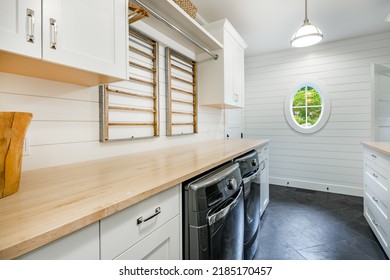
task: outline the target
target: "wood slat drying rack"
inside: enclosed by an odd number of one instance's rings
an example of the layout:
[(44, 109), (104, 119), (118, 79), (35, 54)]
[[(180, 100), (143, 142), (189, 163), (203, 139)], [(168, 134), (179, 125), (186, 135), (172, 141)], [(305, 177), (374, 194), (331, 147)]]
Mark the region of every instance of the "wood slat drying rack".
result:
[[(145, 35), (129, 27), (129, 65), (128, 82), (125, 87), (116, 83), (100, 86), (100, 141), (105, 142), (115, 140), (124, 140), (154, 137), (159, 135), (158, 77), (158, 65), (159, 55), (158, 51), (159, 47), (158, 43)], [(120, 136), (111, 136), (114, 129), (119, 127), (123, 128)], [(149, 128), (146, 132), (135, 132), (136, 127), (152, 127), (152, 133)], [(140, 84), (148, 87), (148, 93), (143, 90), (137, 90)], [(148, 101), (149, 106), (139, 106), (139, 102)], [(124, 119), (119, 118), (114, 112), (120, 112)], [(145, 113), (148, 119), (153, 121), (144, 121)], [(126, 115), (132, 113), (131, 117)], [(111, 101), (116, 97), (115, 102)], [(137, 60), (137, 56), (142, 58)], [(124, 101), (121, 103), (117, 100)]]
[(167, 136), (175, 135), (192, 134), (198, 132), (198, 119), (197, 84), (196, 62), (189, 58), (169, 48), (165, 48), (166, 72), (166, 85), (167, 107)]

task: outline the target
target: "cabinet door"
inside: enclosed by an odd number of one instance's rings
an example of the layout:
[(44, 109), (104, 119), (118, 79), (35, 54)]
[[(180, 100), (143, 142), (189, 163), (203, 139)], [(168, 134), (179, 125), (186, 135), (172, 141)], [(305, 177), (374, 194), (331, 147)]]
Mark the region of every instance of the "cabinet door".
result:
[(260, 186), (261, 186), (260, 191), (260, 212), (262, 216), (269, 202), (269, 163), (268, 158), (265, 158), (261, 163)]
[(43, 59), (49, 61), (77, 68), (121, 78), (126, 78), (126, 44), (127, 32), (126, 17), (127, 11), (126, 0), (43, 0), (43, 16), (42, 20), (43, 32)]
[(0, 49), (2, 50), (37, 58), (41, 58), (41, 0), (0, 0), (0, 7), (1, 14), (0, 19)]
[(99, 248), (99, 223), (97, 222), (50, 243), (18, 258), (22, 260), (98, 260), (100, 251)]
[(244, 71), (244, 51), (239, 45), (237, 42), (235, 42), (234, 55), (233, 79), (233, 101), (236, 106), (240, 107), (244, 107), (244, 78), (245, 80)]
[(225, 103), (232, 106), (237, 107), (243, 107), (244, 105), (243, 99), (244, 99), (243, 92), (244, 94), (244, 50), (235, 39), (228, 31), (225, 31), (224, 44), (224, 83), (224, 87)]
[(174, 218), (146, 237), (130, 248), (122, 254), (115, 259), (122, 260), (180, 260), (181, 258), (180, 223), (179, 215)]
[(234, 82), (235, 78), (234, 75), (235, 49), (234, 38), (226, 31), (224, 42), (224, 58), (223, 56), (224, 62), (224, 92), (221, 94), (224, 94), (224, 99), (226, 104), (234, 106), (236, 102), (235, 103), (234, 88)]

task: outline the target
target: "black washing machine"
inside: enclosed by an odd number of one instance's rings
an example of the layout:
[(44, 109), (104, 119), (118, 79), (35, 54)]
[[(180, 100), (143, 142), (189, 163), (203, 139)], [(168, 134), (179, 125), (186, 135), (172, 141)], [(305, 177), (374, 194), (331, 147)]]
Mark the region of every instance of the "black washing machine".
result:
[(244, 206), (242, 180), (238, 163), (231, 162), (198, 178), (183, 183), (183, 239), (184, 259), (188, 259), (205, 260), (209, 259), (222, 260), (230, 260), (243, 259), (244, 229)]
[(257, 151), (254, 150), (234, 160), (240, 167), (240, 172), (242, 176), (244, 193), (244, 259), (253, 259), (259, 245), (260, 233), (260, 208), (261, 204), (260, 199), (260, 169)]

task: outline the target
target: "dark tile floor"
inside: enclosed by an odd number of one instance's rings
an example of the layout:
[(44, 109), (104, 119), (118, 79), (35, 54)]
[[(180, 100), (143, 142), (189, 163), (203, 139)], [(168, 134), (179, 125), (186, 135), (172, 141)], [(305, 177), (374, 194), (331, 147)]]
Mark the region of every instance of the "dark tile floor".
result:
[(270, 185), (270, 202), (261, 220), (260, 245), (254, 259), (283, 260), (299, 260), (303, 259), (316, 260), (324, 259), (329, 260), (387, 260), (387, 257), (365, 219), (363, 215), (363, 198), (323, 192), (299, 189), (274, 185)]

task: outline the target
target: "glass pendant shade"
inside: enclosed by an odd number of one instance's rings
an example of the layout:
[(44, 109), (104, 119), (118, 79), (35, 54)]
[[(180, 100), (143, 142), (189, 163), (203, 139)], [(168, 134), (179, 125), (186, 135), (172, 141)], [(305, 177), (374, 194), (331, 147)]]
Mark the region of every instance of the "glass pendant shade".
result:
[(323, 36), (323, 35), (319, 28), (309, 23), (309, 21), (307, 17), (307, 0), (305, 0), (305, 15), (304, 24), (295, 32), (290, 41), (291, 46), (296, 47), (304, 47), (311, 46), (318, 43), (322, 40)]
[(311, 46), (318, 43), (322, 40), (323, 36), (323, 35), (319, 28), (311, 24), (307, 21), (305, 20), (304, 24), (296, 31), (292, 37), (290, 42), (291, 46), (296, 47), (304, 47)]

